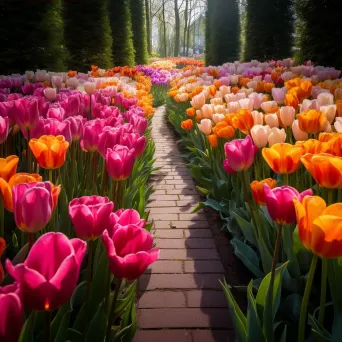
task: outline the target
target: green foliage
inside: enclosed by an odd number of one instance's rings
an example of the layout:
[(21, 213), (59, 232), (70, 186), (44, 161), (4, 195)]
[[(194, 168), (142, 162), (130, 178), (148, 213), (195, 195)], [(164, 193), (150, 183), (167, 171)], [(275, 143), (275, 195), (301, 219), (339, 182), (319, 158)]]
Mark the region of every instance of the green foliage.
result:
[(219, 65), (228, 62), (232, 62), (239, 59), (239, 54), (240, 42), (239, 38), (240, 26), (238, 0), (210, 0), (208, 3), (208, 7), (206, 17), (206, 64)]
[(128, 0), (113, 0), (109, 2), (110, 21), (113, 37), (113, 43), (112, 47), (113, 59), (114, 65), (119, 66), (134, 66), (135, 53), (133, 43), (133, 39), (131, 16)]
[(148, 59), (147, 40), (146, 24), (145, 9), (144, 0), (130, 0), (130, 5), (132, 24), (133, 37), (133, 41), (135, 52), (135, 64), (147, 64)]
[(245, 39), (245, 45), (244, 60), (247, 61), (254, 59), (262, 60), (287, 58), (292, 55), (293, 19), (293, 15), (292, 6), (293, 0), (276, 0), (272, 1), (264, 0), (247, 0), (246, 6)]
[(108, 5), (107, 0), (73, 0), (65, 2), (65, 33), (67, 45), (70, 52), (70, 58), (68, 64), (69, 68), (81, 71), (88, 71), (91, 65), (97, 65), (101, 68), (108, 68), (112, 66), (111, 53), (112, 40), (109, 22)]
[(66, 59), (68, 55), (64, 42), (63, 17), (62, 18), (63, 4), (62, 0), (58, 0), (51, 2), (11, 0), (12, 1), (0, 1), (0, 42), (2, 51), (0, 57), (0, 72), (6, 74), (17, 72), (24, 72), (25, 70), (47, 69), (55, 71), (63, 71), (66, 67)]
[[(339, 42), (342, 34), (342, 27), (340, 24), (340, 11), (338, 10), (341, 4), (339, 0), (324, 0), (320, 1), (300, 0), (296, 0), (295, 8), (297, 17), (296, 28), (296, 46), (298, 50), (296, 54), (296, 58), (300, 63), (306, 60), (314, 60), (316, 64), (341, 68), (342, 64), (342, 46)], [(329, 18), (328, 21), (324, 19)]]

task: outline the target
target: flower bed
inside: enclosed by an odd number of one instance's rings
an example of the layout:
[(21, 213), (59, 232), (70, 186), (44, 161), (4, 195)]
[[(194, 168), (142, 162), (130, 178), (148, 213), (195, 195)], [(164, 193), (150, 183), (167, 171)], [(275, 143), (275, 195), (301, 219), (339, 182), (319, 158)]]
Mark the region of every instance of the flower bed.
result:
[(105, 70), (93, 66), (89, 75), (72, 71), (68, 73), (28, 72), (24, 75), (0, 76), (0, 262), (0, 308), (1, 312), (0, 341), (131, 341), (136, 331), (135, 305), (136, 281), (148, 266), (158, 258), (159, 250), (154, 248), (145, 206), (152, 189), (146, 184), (153, 169), (154, 146), (149, 125), (154, 111), (150, 79), (135, 69), (124, 68)]
[(191, 66), (181, 71), (171, 82), (167, 107), (169, 119), (181, 137), (182, 144), (187, 150), (185, 156), (199, 190), (208, 197), (205, 202), (198, 205), (198, 209), (208, 205), (219, 212), (225, 224), (223, 228), (231, 234), (231, 242), (237, 255), (255, 277), (247, 287), (248, 307), (247, 316), (240, 310), (227, 284), (223, 284), (239, 341), (283, 341), (293, 339), (300, 341), (309, 338), (321, 341), (339, 341), (341, 306), (338, 284), (342, 276), (341, 255), (342, 182), (341, 122), (342, 110), (342, 82), (339, 71), (314, 65), (310, 62), (297, 67), (291, 59), (281, 61), (238, 63), (230, 63), (217, 67), (205, 67)]

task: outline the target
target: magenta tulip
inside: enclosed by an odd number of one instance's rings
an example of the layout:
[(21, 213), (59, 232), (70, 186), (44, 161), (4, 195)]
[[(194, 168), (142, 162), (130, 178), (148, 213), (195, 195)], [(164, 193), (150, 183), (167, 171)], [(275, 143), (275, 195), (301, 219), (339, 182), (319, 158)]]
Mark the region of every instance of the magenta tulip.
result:
[(69, 205), (69, 214), (77, 235), (80, 239), (87, 240), (93, 240), (98, 238), (106, 230), (111, 230), (114, 223), (114, 212), (113, 214), (114, 205), (107, 197), (93, 196), (85, 196), (80, 198), (76, 198), (71, 201)]
[(118, 129), (119, 128), (110, 127), (106, 126), (105, 128), (104, 126), (102, 133), (99, 135), (98, 140), (98, 150), (102, 157), (106, 158), (107, 149), (109, 148), (113, 148), (115, 145), (119, 144), (120, 138), (122, 134), (122, 130)]
[(269, 214), (272, 219), (279, 224), (288, 224), (292, 223), (296, 221), (296, 215), (294, 206), (293, 199), (296, 198), (301, 202), (305, 196), (312, 196), (313, 193), (311, 189), (305, 190), (304, 192), (300, 193), (294, 188), (290, 186), (283, 186), (272, 189), (266, 184), (264, 186), (264, 191), (266, 202), (267, 209)]
[(0, 341), (9, 342), (17, 342), (19, 338), (23, 324), (23, 313), (24, 315), (23, 306), (20, 298), (20, 294), (17, 283), (3, 287), (0, 287), (0, 310), (1, 314), (0, 319)]
[(30, 233), (36, 233), (46, 226), (50, 219), (55, 206), (55, 202), (57, 199), (52, 192), (52, 184), (49, 182), (34, 182), (32, 183), (25, 183), (15, 186), (12, 191), (13, 193), (13, 207), (14, 217), (17, 227), (23, 231)]
[(38, 101), (34, 99), (26, 98), (22, 98), (15, 101), (12, 110), (13, 117), (16, 123), (22, 131), (26, 130), (30, 130), (37, 124), (39, 117)]
[(106, 167), (109, 177), (114, 180), (119, 181), (127, 179), (131, 175), (133, 168), (135, 159), (134, 154), (135, 156), (135, 150), (133, 149), (130, 150), (127, 146), (116, 145), (113, 149), (108, 149), (106, 155)]
[(47, 112), (46, 117), (49, 118), (56, 119), (60, 121), (62, 121), (64, 119), (65, 115), (65, 111), (62, 107), (54, 106), (55, 107), (50, 107)]
[(9, 131), (9, 119), (8, 117), (4, 117), (0, 116), (0, 144), (1, 144), (7, 139)]
[(246, 170), (251, 167), (254, 161), (255, 155), (258, 149), (254, 144), (251, 137), (248, 136), (244, 139), (237, 139), (227, 143), (224, 146), (226, 157), (223, 163), (223, 167), (227, 173), (232, 174), (241, 171)]
[(130, 149), (134, 149), (135, 151), (135, 158), (136, 158), (140, 157), (143, 153), (145, 149), (146, 145), (146, 138), (145, 136), (141, 136), (137, 133), (126, 133), (120, 136), (120, 144), (124, 146), (126, 146)]
[(109, 261), (109, 266), (112, 273), (117, 277), (132, 280), (139, 278), (144, 272), (149, 265), (156, 261), (159, 257), (159, 248), (153, 248), (153, 238), (151, 234), (144, 229), (142, 229), (135, 225), (128, 225), (126, 226), (121, 226), (111, 234), (106, 230), (102, 236), (103, 242), (106, 249)]
[(121, 209), (114, 212), (114, 225), (118, 224), (122, 226), (130, 225), (132, 224), (137, 226), (141, 228), (144, 228), (147, 222), (143, 219), (141, 219), (139, 214), (136, 210), (132, 209)]
[(87, 120), (80, 115), (72, 117), (69, 117), (62, 122), (69, 122), (70, 124), (70, 130), (72, 141), (79, 141), (83, 134), (83, 130), (84, 124), (86, 121)]
[(41, 236), (35, 243), (31, 249), (24, 263), (13, 265), (10, 260), (6, 259), (6, 267), (8, 272), (19, 284), (24, 304), (31, 310), (42, 311), (53, 311), (64, 305), (70, 298), (74, 291), (77, 284), (81, 264), (86, 251), (86, 243), (79, 239), (73, 239), (69, 240), (64, 234), (60, 233), (51, 232)]
[(129, 122), (133, 127), (135, 133), (138, 133), (143, 136), (148, 126), (148, 120), (144, 118), (134, 115), (135, 116), (131, 116)]
[(103, 129), (105, 124), (104, 120), (100, 119), (97, 119), (86, 122), (84, 125), (83, 136), (81, 142), (80, 142), (82, 149), (88, 152), (94, 152), (98, 151), (98, 144), (99, 136), (101, 133)]

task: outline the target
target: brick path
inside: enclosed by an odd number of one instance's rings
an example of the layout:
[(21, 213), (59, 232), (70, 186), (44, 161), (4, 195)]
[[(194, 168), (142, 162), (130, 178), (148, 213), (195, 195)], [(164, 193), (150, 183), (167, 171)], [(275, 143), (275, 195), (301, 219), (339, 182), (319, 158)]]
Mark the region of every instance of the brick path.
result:
[(141, 278), (139, 286), (138, 315), (138, 329), (134, 342), (188, 342), (235, 341), (226, 301), (219, 282), (224, 276), (224, 269), (217, 251), (212, 231), (203, 212), (192, 214), (193, 209), (199, 201), (195, 186), (180, 156), (172, 130), (167, 126), (164, 107), (159, 107), (153, 119), (153, 137), (156, 143), (156, 161), (155, 166), (161, 167), (152, 180), (155, 191), (150, 199), (150, 218), (154, 220), (154, 233), (156, 245), (161, 249), (160, 260), (153, 264)]

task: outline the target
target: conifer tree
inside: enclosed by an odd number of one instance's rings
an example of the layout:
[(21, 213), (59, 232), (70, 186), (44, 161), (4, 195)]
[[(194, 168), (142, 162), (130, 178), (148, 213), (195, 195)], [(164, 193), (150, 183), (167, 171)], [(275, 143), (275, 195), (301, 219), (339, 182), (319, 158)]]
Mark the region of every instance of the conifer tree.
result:
[(114, 65), (119, 66), (134, 66), (135, 53), (133, 43), (133, 38), (130, 8), (128, 0), (110, 0), (109, 4), (110, 18), (111, 30), (112, 28), (113, 43), (112, 50)]
[(133, 39), (133, 43), (135, 51), (135, 63), (139, 65), (140, 64), (147, 64), (148, 59), (147, 40), (146, 22), (145, 7), (145, 0), (130, 0), (131, 19), (132, 23)]
[(73, 0), (65, 2), (65, 35), (68, 49), (70, 53), (69, 68), (81, 71), (88, 71), (91, 65), (96, 65), (102, 68), (108, 68), (112, 66), (111, 52), (112, 46), (112, 42), (111, 31), (109, 21), (108, 4), (108, 0)]

